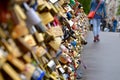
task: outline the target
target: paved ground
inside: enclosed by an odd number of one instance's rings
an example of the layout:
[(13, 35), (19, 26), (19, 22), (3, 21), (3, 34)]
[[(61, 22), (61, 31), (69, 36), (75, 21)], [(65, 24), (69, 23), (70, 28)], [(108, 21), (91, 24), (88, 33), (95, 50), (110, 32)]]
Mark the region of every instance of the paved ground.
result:
[(101, 37), (100, 35), (101, 41), (97, 43), (93, 43), (93, 36), (91, 32), (90, 32), (88, 36), (88, 40), (87, 38), (88, 43), (84, 48), (82, 55), (82, 59), (87, 66), (87, 67), (86, 71), (84, 68), (83, 73), (83, 79), (81, 80), (120, 80), (120, 33), (114, 33), (110, 32), (104, 33), (106, 32), (101, 32)]

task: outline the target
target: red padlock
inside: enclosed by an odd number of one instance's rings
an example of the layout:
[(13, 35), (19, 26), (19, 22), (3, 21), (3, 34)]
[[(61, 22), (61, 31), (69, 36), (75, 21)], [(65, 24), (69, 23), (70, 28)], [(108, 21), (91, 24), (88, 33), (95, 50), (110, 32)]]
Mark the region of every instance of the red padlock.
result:
[(73, 30), (77, 30), (78, 29), (76, 24), (73, 24), (72, 28)]

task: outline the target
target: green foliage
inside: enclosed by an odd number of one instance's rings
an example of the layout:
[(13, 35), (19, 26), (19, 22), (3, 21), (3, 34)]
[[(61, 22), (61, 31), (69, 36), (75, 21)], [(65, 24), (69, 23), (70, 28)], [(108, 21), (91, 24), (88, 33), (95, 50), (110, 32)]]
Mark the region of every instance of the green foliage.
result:
[(82, 5), (86, 14), (88, 14), (90, 10), (90, 4), (91, 0), (78, 0)]
[[(117, 14), (118, 15), (120, 15), (120, 5), (118, 7)], [(119, 5), (120, 3), (120, 2), (119, 0)]]

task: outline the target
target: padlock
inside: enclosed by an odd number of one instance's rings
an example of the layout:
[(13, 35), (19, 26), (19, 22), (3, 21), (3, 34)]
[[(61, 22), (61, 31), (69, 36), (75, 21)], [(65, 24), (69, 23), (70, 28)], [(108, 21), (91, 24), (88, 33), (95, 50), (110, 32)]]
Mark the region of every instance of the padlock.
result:
[(53, 34), (54, 37), (58, 37), (63, 36), (63, 32), (60, 26), (55, 26), (57, 27), (52, 27), (49, 29), (48, 30), (49, 33)]
[(55, 16), (58, 12), (58, 11), (52, 3), (47, 3), (51, 6), (51, 10), (50, 11), (53, 16)]
[(24, 38), (17, 38), (16, 40), (15, 38), (16, 45), (20, 47), (18, 48), (24, 53), (28, 53), (26, 52), (31, 51), (31, 47), (26, 43), (25, 42), (23, 39)]
[(45, 56), (41, 56), (43, 57), (40, 57), (42, 61), (43, 66), (47, 64), (49, 61)]
[(31, 53), (27, 52), (29, 53), (26, 53), (23, 57), (23, 58), (27, 63), (31, 63), (32, 62), (32, 58)]
[(68, 20), (68, 22), (71, 28), (73, 26), (74, 22), (72, 20)]
[(61, 44), (60, 48), (63, 52), (67, 53), (68, 51), (68, 50), (65, 45)]
[(18, 75), (20, 76), (21, 80), (27, 80), (26, 76), (23, 74)]
[(62, 54), (62, 50), (59, 49), (56, 53), (56, 58), (57, 58)]
[(55, 60), (50, 60), (47, 64), (48, 68), (53, 71), (55, 70), (56, 66), (55, 62), (53, 61)]
[(36, 44), (36, 43), (32, 35), (27, 35), (23, 37), (23, 39), (25, 42), (26, 43), (31, 47), (35, 46)]
[(40, 13), (39, 15), (42, 20), (42, 21), (45, 25), (53, 21), (54, 19), (50, 12), (42, 12), (44, 13)]
[(64, 41), (69, 39), (71, 37), (69, 33), (69, 31), (70, 30), (66, 29), (63, 31), (64, 33), (63, 39)]
[(53, 80), (60, 80), (59, 76), (57, 72), (53, 71), (50, 75), (50, 78)]
[(44, 36), (44, 42), (46, 45), (50, 43), (49, 42), (54, 40), (56, 38), (53, 36), (54, 35), (49, 32), (47, 30)]
[(14, 40), (12, 39), (8, 39), (8, 43), (9, 43), (13, 50), (11, 51), (13, 51), (12, 54), (16, 57), (21, 57), (22, 55), (22, 53), (17, 46)]
[[(16, 57), (20, 57), (21, 55), (21, 53), (14, 48), (16, 47), (14, 47), (8, 43), (4, 38), (2, 41), (2, 42), (4, 46), (5, 46), (9, 53), (10, 53)], [(15, 53), (18, 52), (18, 54)]]
[(13, 69), (11, 65), (7, 63), (5, 63), (2, 67), (3, 70), (14, 80), (21, 80), (17, 72)]
[(54, 58), (56, 57), (56, 51), (54, 49), (50, 49), (49, 51), (50, 55)]
[(66, 15), (68, 20), (70, 20), (72, 18), (72, 14), (69, 12), (67, 12)]
[(23, 72), (24, 75), (26, 76), (27, 80), (31, 80), (33, 74), (36, 68), (36, 67), (31, 64), (26, 64), (25, 66), (25, 70)]
[(37, 10), (40, 12), (43, 11), (47, 11), (51, 10), (51, 6), (49, 5), (47, 1), (44, 1), (42, 5), (39, 5)]
[(58, 68), (58, 69), (60, 73), (60, 74), (64, 74), (65, 72), (65, 70), (61, 67)]
[(44, 1), (42, 0), (37, 0), (38, 6), (40, 6), (44, 4)]
[(54, 5), (58, 12), (63, 16), (65, 14), (62, 14), (66, 12), (65, 11), (61, 5), (57, 4)]
[(71, 45), (75, 48), (77, 45), (77, 41), (75, 40), (74, 39), (71, 43)]
[(50, 61), (52, 58), (50, 54), (48, 53), (45, 54), (45, 55), (48, 60)]
[(72, 27), (73, 30), (77, 30), (78, 28), (76, 24), (74, 23)]
[(26, 16), (23, 11), (21, 7), (19, 5), (15, 4), (14, 6), (14, 10), (18, 15), (19, 13), (20, 18), (24, 20), (26, 20)]
[(12, 37), (15, 39), (20, 37), (23, 36), (27, 35), (29, 32), (27, 28), (25, 23), (24, 23), (22, 20), (19, 24), (14, 27), (11, 33)]
[(68, 61), (65, 55), (61, 54), (63, 55), (60, 55), (58, 59), (61, 63), (66, 64), (68, 63)]
[(47, 52), (42, 46), (38, 46), (37, 48), (36, 46), (36, 53), (37, 57), (42, 57), (43, 55), (47, 53)]
[(64, 4), (64, 0), (59, 0), (59, 2), (58, 3), (62, 6)]
[(37, 66), (33, 74), (32, 73), (32, 77), (31, 80), (42, 80), (45, 75), (45, 72), (38, 67)]
[(7, 60), (8, 58), (8, 61), (21, 71), (23, 71), (25, 68), (25, 64), (23, 62), (16, 58), (11, 55), (8, 55)]
[(43, 42), (44, 40), (43, 34), (38, 32), (35, 32), (34, 34), (37, 41), (39, 43)]
[(61, 27), (59, 19), (58, 20), (59, 14), (58, 16), (54, 16), (54, 20), (55, 26), (60, 26)]
[(69, 43), (68, 42), (67, 46), (69, 50), (73, 50), (75, 48)]
[[(8, 44), (8, 49), (13, 56), (16, 57), (21, 57), (22, 53), (17, 46), (13, 39), (7, 39), (9, 40), (5, 43), (7, 44)], [(9, 43), (7, 43), (7, 42), (8, 42)]]
[(56, 37), (54, 40), (49, 42), (49, 44), (55, 51), (59, 50), (61, 42), (62, 42), (62, 39), (60, 37)]

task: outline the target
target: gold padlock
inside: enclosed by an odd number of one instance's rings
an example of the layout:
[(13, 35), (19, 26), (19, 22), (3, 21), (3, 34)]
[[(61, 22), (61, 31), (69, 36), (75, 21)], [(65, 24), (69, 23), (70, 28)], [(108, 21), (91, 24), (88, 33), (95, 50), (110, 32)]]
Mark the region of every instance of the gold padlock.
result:
[(45, 25), (53, 21), (54, 19), (50, 12), (44, 12), (39, 14), (41, 19), (42, 19), (42, 21)]
[(25, 69), (25, 64), (23, 62), (16, 58), (11, 55), (7, 55), (9, 56), (7, 58), (10, 63), (11, 63), (17, 68), (22, 71)]
[(8, 41), (13, 50), (12, 49), (13, 53), (12, 54), (16, 57), (21, 57), (22, 55), (22, 53), (17, 46), (14, 40), (12, 39), (8, 39)]
[[(28, 34), (29, 32), (27, 28), (26, 23), (21, 19), (19, 15), (20, 13), (18, 15), (18, 12), (14, 10), (12, 11), (16, 13), (13, 14), (16, 15), (17, 21), (16, 18), (14, 24), (16, 21), (16, 25), (13, 26), (11, 33), (12, 37), (16, 39), (17, 38)], [(13, 17), (14, 19), (14, 16)]]
[(20, 57), (21, 55), (21, 54), (17, 49), (14, 45), (13, 47), (13, 44), (16, 44), (11, 41), (10, 45), (8, 42), (9, 41), (3, 40), (2, 41), (3, 45), (5, 46), (9, 53), (16, 57)]
[(44, 40), (43, 34), (41, 33), (35, 32), (34, 35), (35, 33), (35, 37), (38, 43), (45, 41)]
[(38, 7), (38, 11), (47, 11), (51, 10), (51, 6), (49, 5), (47, 1), (44, 1), (41, 6), (40, 4)]
[(51, 33), (48, 31), (46, 31), (44, 38), (45, 45), (46, 43), (47, 45), (50, 41), (55, 39), (55, 38), (52, 33)]
[(57, 14), (58, 12), (58, 11), (52, 3), (49, 3), (50, 7), (51, 5), (51, 10), (50, 11), (53, 16)]
[(36, 53), (37, 57), (41, 57), (48, 52), (41, 46), (40, 46), (35, 48), (38, 48), (36, 49)]
[(10, 64), (6, 63), (5, 63), (2, 68), (13, 80), (21, 80), (17, 72), (12, 68)]
[(26, 16), (22, 9), (19, 5), (15, 4), (14, 6), (14, 10), (18, 15), (19, 13), (20, 18), (24, 20), (26, 20)]
[(48, 33), (49, 31), (52, 35), (53, 34), (54, 37), (58, 37), (63, 36), (63, 32), (60, 26), (56, 26), (58, 27), (50, 27), (52, 28), (48, 29)]
[(65, 11), (62, 6), (58, 4), (59, 5), (55, 5), (56, 9), (60, 12), (65, 13)]
[(61, 5), (65, 4), (64, 3), (64, 0), (59, 0), (58, 4), (59, 3)]
[(38, 6), (40, 6), (44, 4), (44, 1), (42, 0), (37, 0)]
[(23, 58), (27, 63), (31, 63), (32, 62), (31, 53), (26, 53), (23, 57)]
[(14, 27), (11, 34), (13, 38), (19, 38), (19, 37), (27, 35), (29, 32), (27, 28), (25, 23), (24, 23), (22, 20), (19, 24)]
[(32, 35), (26, 35), (26, 37), (25, 35), (23, 39), (25, 42), (26, 43), (31, 47), (36, 45), (36, 43)]
[(58, 73), (54, 72), (53, 71), (50, 75), (50, 77), (54, 80), (60, 80), (59, 77)]
[(56, 37), (54, 40), (49, 42), (49, 44), (53, 49), (57, 51), (58, 50), (59, 50), (62, 40), (60, 37)]

